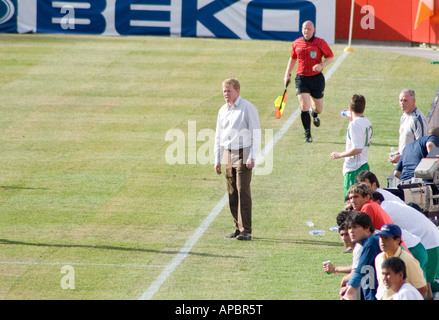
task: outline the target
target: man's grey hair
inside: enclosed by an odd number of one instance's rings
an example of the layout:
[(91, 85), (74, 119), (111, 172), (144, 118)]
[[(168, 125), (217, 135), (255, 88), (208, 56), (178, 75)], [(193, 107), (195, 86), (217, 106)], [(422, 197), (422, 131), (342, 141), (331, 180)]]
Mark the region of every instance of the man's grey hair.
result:
[(401, 90), (400, 94), (405, 93), (409, 93), (409, 94), (411, 98), (415, 98), (415, 91), (411, 89), (405, 89)]

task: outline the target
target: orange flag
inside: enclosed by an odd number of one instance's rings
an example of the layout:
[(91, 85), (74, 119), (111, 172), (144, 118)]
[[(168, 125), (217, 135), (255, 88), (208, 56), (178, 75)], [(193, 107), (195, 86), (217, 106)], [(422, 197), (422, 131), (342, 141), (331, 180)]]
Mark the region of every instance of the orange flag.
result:
[(283, 95), (278, 97), (275, 102), (275, 110), (276, 118), (281, 118), (284, 111), (288, 94), (286, 87)]
[(425, 20), (430, 18), (430, 17), (434, 15), (434, 0), (420, 0), (419, 3), (418, 8), (414, 29), (418, 29), (416, 28)]

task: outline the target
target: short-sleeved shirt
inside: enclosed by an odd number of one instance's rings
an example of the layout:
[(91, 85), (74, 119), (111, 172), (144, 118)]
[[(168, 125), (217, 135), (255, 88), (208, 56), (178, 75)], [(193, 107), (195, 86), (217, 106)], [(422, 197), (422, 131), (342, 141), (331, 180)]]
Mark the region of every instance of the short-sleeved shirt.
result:
[(291, 58), (297, 60), (297, 66), (296, 73), (305, 76), (313, 76), (319, 73), (311, 69), (314, 65), (322, 63), (322, 57), (329, 58), (334, 56), (332, 51), (326, 41), (320, 38), (314, 36), (310, 39), (306, 41), (304, 37), (299, 38), (294, 41), (292, 45)]
[(381, 206), (391, 218), (400, 228), (405, 229), (414, 235), (418, 236), (426, 250), (439, 247), (439, 230), (432, 221), (419, 211), (411, 207), (404, 203), (395, 202), (390, 200), (386, 200), (381, 203)]
[(391, 201), (400, 202), (398, 203), (405, 204), (405, 202), (398, 196), (387, 190), (381, 188), (377, 188), (375, 191), (381, 194), (384, 198), (384, 200)]
[(381, 251), (379, 245), (379, 235), (371, 235), (369, 238), (363, 239), (361, 243), (363, 247), (359, 261), (358, 265), (350, 279), (347, 284), (357, 289), (357, 290), (361, 288), (364, 300), (374, 300), (377, 298), (375, 296), (377, 288), (377, 281), (375, 269), (375, 258)]
[(371, 217), (373, 224), (375, 230), (380, 230), (383, 224), (392, 224), (394, 223), (390, 216), (384, 210), (379, 204), (371, 200), (370, 200), (367, 202), (361, 207), (360, 211), (366, 213)]
[(433, 142), (437, 146), (439, 146), (439, 137), (434, 135), (430, 135), (419, 138), (406, 146), (399, 161), (396, 166), (395, 170), (401, 172), (400, 182), (407, 181), (414, 177), (414, 172), (420, 161), (428, 155), (428, 151), (426, 145), (429, 142)]
[(409, 283), (405, 282), (401, 287), (399, 291), (392, 296), (392, 300), (424, 300), (424, 299), (420, 293), (414, 286)]
[[(410, 254), (404, 250), (399, 247), (393, 256), (401, 258), (404, 262), (406, 267), (407, 278), (407, 282), (411, 283), (415, 288), (422, 288), (427, 285), (422, 268), (420, 266), (419, 262)], [(385, 288), (383, 281), (382, 270), (381, 265), (385, 259), (389, 257), (384, 251), (376, 256), (375, 261), (375, 268), (379, 287), (377, 291), (377, 298), (385, 300), (390, 299), (394, 292), (390, 289)]]
[(353, 149), (362, 149), (361, 153), (354, 156), (344, 158), (343, 169), (343, 176), (348, 172), (355, 171), (367, 162), (367, 154), (372, 138), (373, 131), (371, 123), (366, 117), (362, 116), (356, 118), (352, 121), (349, 124), (346, 135), (346, 151)]
[(399, 136), (399, 153), (402, 154), (405, 147), (410, 143), (428, 134), (428, 123), (426, 118), (423, 114), (419, 109), (415, 108), (410, 114), (403, 113), (400, 119)]

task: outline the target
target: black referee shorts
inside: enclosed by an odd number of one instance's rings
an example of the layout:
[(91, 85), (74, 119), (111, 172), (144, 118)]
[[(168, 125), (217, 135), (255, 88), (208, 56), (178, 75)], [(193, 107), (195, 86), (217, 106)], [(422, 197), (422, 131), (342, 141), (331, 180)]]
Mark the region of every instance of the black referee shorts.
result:
[(296, 89), (297, 94), (305, 93), (309, 93), (312, 97), (316, 99), (320, 99), (324, 97), (325, 82), (325, 78), (322, 72), (318, 74), (313, 76), (305, 76), (297, 74), (295, 79)]

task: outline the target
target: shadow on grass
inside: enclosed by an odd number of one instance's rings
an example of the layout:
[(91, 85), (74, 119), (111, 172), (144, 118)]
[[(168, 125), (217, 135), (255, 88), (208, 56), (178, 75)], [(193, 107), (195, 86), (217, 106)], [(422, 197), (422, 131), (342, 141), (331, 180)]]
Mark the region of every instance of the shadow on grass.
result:
[(10, 186), (0, 186), (0, 189), (7, 190), (48, 190), (48, 188), (34, 187), (27, 187), (16, 185), (12, 185)]
[(46, 247), (69, 248), (99, 249), (97, 250), (115, 250), (133, 252), (140, 252), (162, 254), (172, 254), (170, 255), (185, 254), (199, 256), (219, 258), (237, 258), (241, 259), (244, 258), (240, 256), (224, 255), (218, 255), (206, 253), (199, 253), (191, 251), (191, 252), (176, 250), (159, 250), (140, 248), (134, 248), (122, 247), (106, 245), (92, 245), (70, 244), (61, 244), (41, 243), (37, 243), (20, 241), (16, 241), (4, 239), (0, 239), (0, 244), (9, 245), (18, 245), (27, 246)]
[(329, 241), (325, 241), (323, 237), (322, 240), (318, 239), (286, 239), (278, 238), (280, 239), (272, 238), (259, 238), (255, 237), (254, 236), (253, 241), (269, 242), (280, 243), (287, 243), (305, 245), (317, 245), (321, 246), (322, 245), (334, 247), (344, 247), (344, 245), (340, 242)]
[[(330, 141), (317, 141), (317, 143), (322, 144), (340, 145), (346, 146), (344, 141), (336, 141), (338, 142)], [(387, 147), (393, 147), (395, 146), (389, 143), (382, 143), (372, 142), (373, 147), (374, 146)]]

